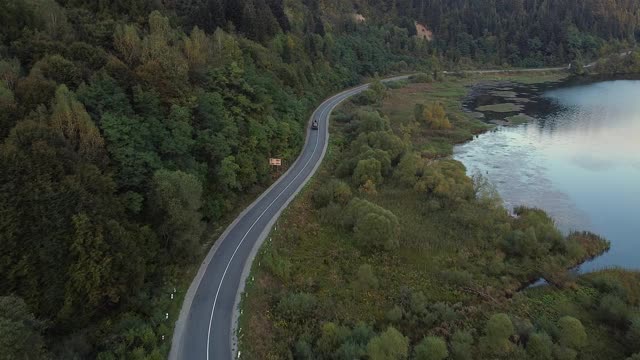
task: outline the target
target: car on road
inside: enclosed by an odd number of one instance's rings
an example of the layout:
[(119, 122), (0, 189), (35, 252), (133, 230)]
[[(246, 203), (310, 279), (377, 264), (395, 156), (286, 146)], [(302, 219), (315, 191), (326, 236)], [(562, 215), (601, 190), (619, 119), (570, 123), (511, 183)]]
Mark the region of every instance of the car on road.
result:
[(311, 129), (316, 130), (318, 129), (318, 120), (316, 119), (314, 119), (311, 125)]

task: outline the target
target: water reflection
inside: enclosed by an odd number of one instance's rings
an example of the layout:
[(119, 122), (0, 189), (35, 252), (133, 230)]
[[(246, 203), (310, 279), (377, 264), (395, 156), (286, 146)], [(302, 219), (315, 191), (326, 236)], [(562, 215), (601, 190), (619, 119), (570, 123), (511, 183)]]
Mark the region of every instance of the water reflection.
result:
[[(491, 132), (480, 135), (475, 140), (455, 148), (455, 158), (464, 163), (470, 172), (478, 171), (486, 175), (497, 187), (508, 208), (523, 204), (543, 208), (551, 214), (564, 232), (574, 229), (588, 229), (607, 237), (612, 243), (612, 251), (584, 266), (583, 270), (615, 266), (640, 269), (640, 182), (640, 81), (623, 80), (602, 82), (586, 85), (566, 87), (545, 92), (534, 107), (525, 108), (526, 113), (537, 118), (534, 122), (516, 127), (500, 127)], [(482, 102), (490, 101), (485, 97)]]

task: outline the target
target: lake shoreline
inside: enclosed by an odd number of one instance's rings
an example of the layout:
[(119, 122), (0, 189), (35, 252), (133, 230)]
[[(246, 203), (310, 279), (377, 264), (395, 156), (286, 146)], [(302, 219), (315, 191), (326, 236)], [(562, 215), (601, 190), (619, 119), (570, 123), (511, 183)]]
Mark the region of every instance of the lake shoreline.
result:
[[(460, 101), (461, 107), (466, 114), (478, 119), (486, 124), (493, 125), (492, 128), (486, 130), (482, 133), (493, 132), (502, 127), (512, 128), (513, 125), (506, 123), (496, 123), (492, 118), (496, 115), (491, 112), (483, 112), (478, 110), (477, 105), (478, 103), (476, 99), (491, 92), (502, 91), (508, 91), (511, 89), (521, 89), (526, 86), (530, 91), (525, 94), (518, 92), (516, 96), (520, 97), (524, 95), (534, 99), (534, 101), (542, 97), (545, 92), (556, 89), (563, 89), (594, 84), (605, 81), (640, 79), (640, 75), (630, 76), (597, 76), (592, 75), (583, 77), (571, 77), (557, 81), (546, 82), (535, 84), (523, 84), (516, 81), (508, 80), (497, 80), (481, 81), (468, 86), (469, 90), (465, 96)], [(568, 270), (581, 268), (585, 264), (590, 263), (595, 259), (600, 258), (608, 252), (608, 248), (607, 250), (589, 257), (577, 264), (571, 266)], [(456, 149), (469, 144), (479, 136), (474, 135), (472, 139), (462, 144), (456, 144)], [(530, 121), (525, 124), (538, 123), (538, 127), (540, 121), (533, 116)], [(598, 267), (593, 269), (581, 270), (580, 273), (599, 271)], [(624, 269), (635, 271), (633, 267), (618, 266)], [(454, 154), (454, 159), (464, 162), (466, 167), (468, 164)], [(507, 200), (503, 198), (503, 204), (508, 208), (510, 207)], [(616, 242), (612, 242), (611, 248), (616, 249)], [(540, 206), (544, 211), (549, 211), (548, 207)], [(605, 265), (600, 268), (608, 268), (612, 265)], [(504, 196), (503, 192), (498, 189), (501, 196)], [(509, 99), (504, 99), (506, 103)], [(613, 267), (618, 267), (614, 263)], [(526, 116), (530, 115), (525, 112)], [(471, 168), (466, 171), (470, 172)]]

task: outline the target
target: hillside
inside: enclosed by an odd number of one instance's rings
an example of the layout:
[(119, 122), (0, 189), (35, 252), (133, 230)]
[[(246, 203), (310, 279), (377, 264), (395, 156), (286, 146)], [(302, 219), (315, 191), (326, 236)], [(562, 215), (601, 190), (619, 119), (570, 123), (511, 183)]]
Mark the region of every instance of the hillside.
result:
[[(0, 4), (0, 155), (0, 338), (5, 358), (114, 358), (164, 358), (173, 326), (166, 316), (174, 316), (180, 302), (169, 298), (177, 286), (179, 295), (218, 230), (274, 179), (265, 159), (278, 156), (290, 163), (299, 150), (308, 113), (325, 95), (359, 82), (363, 77), (418, 69), (430, 72), (457, 66), (539, 66), (597, 54), (633, 44), (637, 38), (638, 3), (629, 1), (456, 1), (173, 0), (162, 1), (2, 0)], [(415, 37), (415, 20), (434, 32), (434, 40), (430, 42)], [(365, 21), (356, 21), (355, 14), (361, 14)]]

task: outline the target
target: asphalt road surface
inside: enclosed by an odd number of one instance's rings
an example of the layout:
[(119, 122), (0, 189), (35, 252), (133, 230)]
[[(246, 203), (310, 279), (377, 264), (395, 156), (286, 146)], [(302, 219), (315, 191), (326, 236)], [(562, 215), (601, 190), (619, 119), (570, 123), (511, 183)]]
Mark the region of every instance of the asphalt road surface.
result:
[[(368, 88), (368, 83), (342, 92), (326, 100), (315, 110), (310, 121), (318, 119), (319, 130), (308, 130), (305, 144), (300, 155), (286, 173), (236, 218), (216, 242), (201, 266), (186, 295), (174, 332), (170, 360), (186, 359), (191, 360), (231, 360), (236, 354), (237, 346), (234, 332), (237, 324), (239, 299), (254, 256), (282, 211), (314, 173), (324, 157), (328, 143), (328, 122), (332, 110), (344, 100)], [(408, 76), (388, 78), (384, 81), (400, 80)]]

